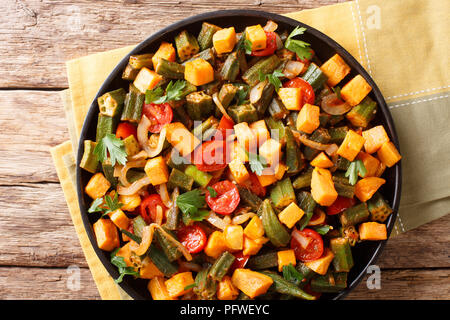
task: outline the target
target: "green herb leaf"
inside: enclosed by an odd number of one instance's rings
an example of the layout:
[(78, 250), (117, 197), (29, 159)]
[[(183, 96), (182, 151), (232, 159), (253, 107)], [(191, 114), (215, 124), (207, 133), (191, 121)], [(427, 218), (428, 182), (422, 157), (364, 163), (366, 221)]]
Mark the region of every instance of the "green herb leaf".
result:
[(132, 233), (127, 230), (123, 229), (120, 229), (120, 233), (121, 232), (137, 243), (138, 243), (139, 245), (142, 240), (142, 238)]
[(151, 103), (159, 104), (164, 103), (170, 101), (177, 101), (182, 99), (184, 93), (183, 91), (186, 86), (186, 81), (182, 80), (177, 80), (176, 82), (170, 81), (165, 90), (166, 95), (163, 95), (164, 91), (161, 87), (151, 90), (146, 90), (145, 101), (146, 104)]
[(212, 187), (208, 186), (207, 189), (208, 190), (211, 197), (213, 198), (217, 197), (217, 192)]
[(185, 286), (184, 291), (190, 290), (190, 289), (195, 287), (196, 285), (197, 284), (193, 283), (192, 284)]
[(333, 91), (336, 95), (338, 99), (341, 99), (341, 88), (339, 86), (335, 86), (337, 87), (332, 88)]
[(300, 59), (310, 59), (312, 55), (312, 51), (309, 49), (310, 44), (300, 40), (292, 39), (293, 37), (304, 34), (306, 30), (306, 28), (300, 27), (296, 27), (290, 34), (286, 40), (285, 43), (285, 47), (289, 50), (295, 52)]
[[(178, 196), (176, 200), (177, 205), (184, 215), (186, 215), (193, 220), (196, 219), (200, 219), (204, 214), (204, 213), (197, 214), (200, 208), (204, 207), (205, 203), (205, 196), (200, 193), (202, 192), (198, 189), (194, 189), (194, 190), (184, 193)], [(195, 221), (201, 221), (197, 220)]]
[(305, 212), (305, 214), (301, 219), (299, 223), (300, 223), (300, 230), (303, 230), (307, 225), (311, 219), (313, 215), (313, 211), (309, 211)]
[(295, 268), (291, 262), (289, 265), (287, 265), (283, 266), (282, 270), (283, 276), (286, 280), (295, 284), (298, 285), (301, 283), (304, 278), (302, 274), (296, 269)]
[(328, 225), (324, 225), (322, 226), (316, 227), (313, 229), (321, 235), (324, 235), (328, 233), (332, 228), (333, 230), (332, 226)]
[(363, 162), (360, 160), (356, 160), (352, 162), (351, 162), (344, 176), (349, 178), (349, 182), (351, 185), (355, 185), (358, 179), (358, 172), (364, 178), (367, 173), (367, 171), (365, 167)]
[(252, 51), (252, 42), (250, 40), (246, 39), (245, 38), (244, 43), (245, 52), (247, 55), (251, 55)]
[(98, 198), (96, 199), (95, 199), (88, 210), (89, 213), (100, 212), (104, 210), (102, 207), (100, 207), (103, 203), (104, 202), (103, 198)]
[(91, 206), (88, 210), (89, 213), (98, 212), (102, 212), (102, 217), (120, 208), (124, 205), (118, 201), (118, 193), (116, 192), (113, 199), (108, 195), (107, 195), (103, 198), (98, 198), (93, 202)]
[(189, 219), (195, 221), (201, 221), (205, 219), (210, 213), (210, 211), (205, 209), (199, 209), (201, 210), (197, 210), (197, 212), (189, 215)]
[(244, 87), (241, 87), (238, 91), (236, 95), (237, 103), (237, 105), (241, 105), (243, 104), (248, 100), (246, 100), (248, 93), (248, 89)]
[(118, 251), (120, 248), (115, 249), (111, 254), (111, 263), (117, 267), (119, 272), (119, 277), (114, 281), (117, 283), (121, 283), (125, 275), (132, 275), (139, 278), (140, 274), (132, 267), (128, 267), (123, 257), (119, 256), (116, 255)]
[(258, 74), (260, 82), (265, 81), (266, 78), (274, 87), (277, 92), (282, 85), (281, 80), (278, 78), (286, 76), (282, 73), (282, 70), (276, 70), (271, 74), (264, 74), (260, 69), (258, 73)]
[(244, 151), (249, 159), (250, 170), (260, 176), (262, 175), (264, 168), (268, 167), (267, 160), (263, 157), (254, 153), (251, 153), (246, 150)]
[(148, 104), (152, 103), (157, 100), (162, 98), (164, 94), (164, 91), (162, 87), (158, 87), (152, 90), (147, 90), (145, 94), (145, 103)]
[(120, 164), (125, 165), (127, 160), (127, 155), (123, 141), (115, 136), (116, 135), (108, 133), (99, 141), (94, 149), (94, 153), (97, 157), (100, 162), (104, 162), (107, 158), (109, 153), (111, 164), (113, 167), (117, 162)]

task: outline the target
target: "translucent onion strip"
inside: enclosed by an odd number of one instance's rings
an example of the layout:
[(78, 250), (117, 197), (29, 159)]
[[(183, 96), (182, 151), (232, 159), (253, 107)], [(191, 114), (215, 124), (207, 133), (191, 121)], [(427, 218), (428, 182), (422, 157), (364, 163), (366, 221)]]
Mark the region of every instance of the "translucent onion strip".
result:
[(283, 70), (283, 74), (289, 79), (292, 79), (296, 77), (300, 74), (304, 67), (304, 63), (303, 63), (299, 61), (288, 61), (285, 66)]
[(211, 211), (209, 215), (205, 220), (209, 222), (212, 225), (219, 229), (224, 230), (227, 225), (224, 220), (219, 217), (212, 211)]
[(278, 24), (271, 20), (268, 20), (266, 24), (263, 29), (268, 32), (273, 32), (277, 30), (278, 26)]
[(242, 224), (249, 220), (250, 219), (257, 214), (254, 213), (252, 212), (247, 212), (242, 214), (234, 216), (231, 222), (236, 225)]
[(157, 205), (156, 208), (156, 219), (155, 223), (159, 225), (163, 224), (162, 223), (163, 217), (163, 208), (159, 205)]
[(218, 97), (218, 92), (214, 93), (212, 97), (214, 102), (224, 116), (228, 119), (232, 121), (233, 121), (232, 119), (227, 113), (225, 109), (220, 101), (220, 99)]
[(148, 176), (146, 176), (132, 183), (130, 186), (126, 187), (119, 185), (117, 188), (117, 192), (121, 195), (132, 195), (138, 192), (141, 188), (150, 184), (150, 180)]
[(127, 187), (131, 185), (127, 179), (127, 173), (129, 169), (134, 168), (141, 168), (145, 166), (146, 162), (146, 161), (144, 158), (143, 160), (139, 160), (131, 161), (127, 162), (125, 166), (123, 166), (118, 177), (119, 177), (119, 180), (123, 186)]
[(157, 192), (160, 196), (163, 203), (167, 208), (171, 208), (173, 205), (173, 203), (170, 198), (168, 192), (166, 183), (158, 185), (155, 188)]
[(139, 124), (137, 130), (138, 141), (141, 147), (146, 153), (148, 157), (152, 158), (160, 154), (163, 148), (164, 143), (166, 135), (166, 131), (165, 126), (159, 134), (159, 138), (155, 147), (151, 147), (148, 136), (148, 130), (151, 124), (150, 120), (144, 115), (143, 115)]
[(304, 145), (317, 150), (325, 151), (326, 149), (330, 147), (330, 145), (328, 144), (324, 144), (310, 140), (307, 136), (300, 133), (296, 131), (292, 130), (294, 136), (296, 140), (297, 140), (304, 144)]

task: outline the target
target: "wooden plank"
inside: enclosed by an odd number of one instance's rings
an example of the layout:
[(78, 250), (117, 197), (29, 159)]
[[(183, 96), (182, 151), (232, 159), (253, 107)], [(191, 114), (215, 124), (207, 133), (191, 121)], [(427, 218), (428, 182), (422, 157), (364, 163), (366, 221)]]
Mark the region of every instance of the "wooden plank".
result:
[(50, 181), (54, 183), (58, 181), (49, 150), (52, 147), (69, 139), (64, 110), (58, 92), (19, 90), (15, 91), (2, 90), (0, 96), (0, 123), (2, 135), (0, 142), (0, 184), (7, 185), (22, 183)]
[(314, 8), (343, 1), (333, 0), (256, 0), (243, 2), (239, 0), (196, 0), (178, 1), (158, 0), (146, 2), (136, 0), (96, 1), (87, 0), (74, 2), (69, 0), (40, 1), (35, 0), (0, 0), (0, 10), (7, 19), (0, 20), (0, 51), (9, 53), (0, 56), (0, 88), (11, 87), (21, 88), (42, 87), (67, 87), (67, 82), (64, 64), (66, 60), (94, 53), (139, 43), (153, 33), (162, 28), (189, 16), (214, 10), (227, 9), (254, 9), (280, 13), (286, 13), (307, 8)]
[[(0, 233), (2, 237), (0, 244), (0, 265), (61, 267), (73, 264), (86, 265), (62, 192), (58, 184), (27, 184), (15, 186), (0, 186), (0, 201), (3, 205), (0, 211)], [(378, 263), (383, 268), (415, 268), (419, 267), (438, 268), (450, 267), (448, 252), (450, 215), (390, 240), (386, 249)]]
[[(67, 282), (70, 276), (65, 268), (54, 269), (44, 268), (0, 268), (0, 299), (100, 299), (97, 289), (88, 269), (80, 268), (80, 290), (74, 291), (68, 289)], [(426, 270), (416, 269), (408, 269), (404, 270), (383, 270), (381, 274), (381, 290), (369, 290), (366, 285), (366, 279), (359, 284), (357, 288), (347, 296), (345, 300), (360, 299), (424, 299), (428, 300), (437, 299), (448, 299), (450, 295), (449, 269)]]

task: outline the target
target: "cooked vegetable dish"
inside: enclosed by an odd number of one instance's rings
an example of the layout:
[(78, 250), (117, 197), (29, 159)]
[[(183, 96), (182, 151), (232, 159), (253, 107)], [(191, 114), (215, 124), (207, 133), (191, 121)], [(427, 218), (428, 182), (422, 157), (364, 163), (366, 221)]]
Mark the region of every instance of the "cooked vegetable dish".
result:
[(382, 125), (370, 125), (377, 111), (377, 103), (368, 96), (372, 89), (361, 75), (352, 76), (350, 67), (337, 53), (322, 64), (309, 44), (301, 40), (306, 29), (282, 30), (271, 20), (264, 27), (257, 25), (248, 26), (238, 34), (233, 26), (224, 28), (204, 22), (197, 37), (185, 30), (178, 34), (172, 43), (162, 42), (156, 52), (131, 56), (121, 78), (130, 81), (128, 90), (121, 88), (104, 94), (98, 100), (99, 111), (95, 141), (85, 140), (81, 167), (92, 174), (84, 190), (92, 200), (88, 212), (96, 218), (93, 227), (98, 247), (111, 253), (111, 263), (119, 269), (118, 283), (126, 276), (146, 279), (150, 296), (155, 300), (192, 299), (298, 299), (315, 300), (323, 293), (335, 293), (347, 288), (347, 275), (353, 266), (352, 247), (363, 241), (387, 240), (386, 220), (393, 211), (378, 190), (387, 182), (382, 177), (386, 167), (393, 166), (402, 158)]

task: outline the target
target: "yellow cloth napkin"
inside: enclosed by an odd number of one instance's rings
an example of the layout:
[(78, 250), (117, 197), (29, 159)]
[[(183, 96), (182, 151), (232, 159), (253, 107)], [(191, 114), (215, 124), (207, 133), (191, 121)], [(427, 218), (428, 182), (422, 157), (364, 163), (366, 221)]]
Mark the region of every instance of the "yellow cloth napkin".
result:
[[(361, 0), (287, 14), (287, 16), (312, 26), (333, 38), (354, 56), (374, 78), (383, 93), (394, 118), (401, 145), (403, 172), (403, 188), (401, 204), (393, 235), (399, 234), (447, 214), (450, 206), (450, 147), (450, 132), (447, 121), (449, 117), (449, 62), (448, 58), (449, 46), (445, 36), (450, 29), (448, 16), (450, 2), (437, 0)], [(53, 148), (51, 152), (75, 228), (95, 282), (103, 299), (131, 299), (128, 295), (116, 285), (97, 257), (88, 239), (81, 220), (81, 215), (77, 200), (74, 175), (75, 165), (74, 151), (78, 146), (78, 139), (86, 113), (100, 86), (114, 67), (134, 46), (130, 46), (73, 60), (67, 62), (69, 89), (61, 92), (71, 140)]]

